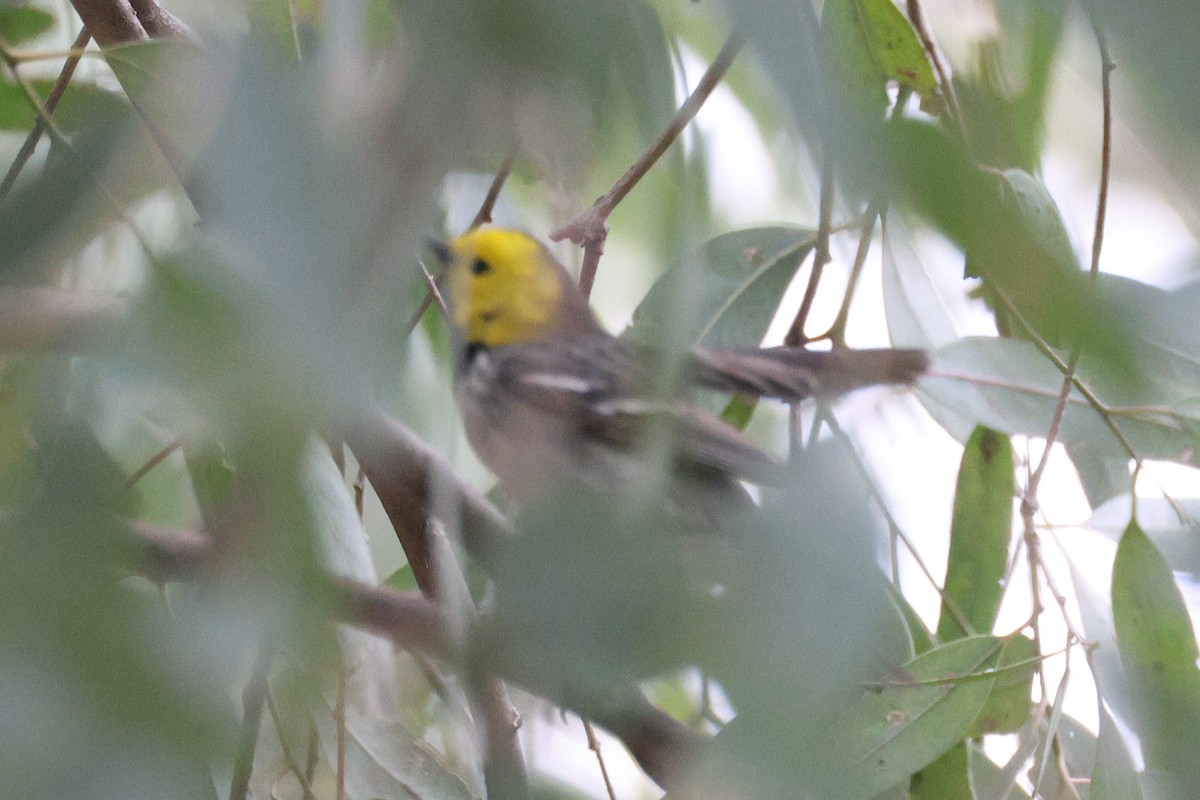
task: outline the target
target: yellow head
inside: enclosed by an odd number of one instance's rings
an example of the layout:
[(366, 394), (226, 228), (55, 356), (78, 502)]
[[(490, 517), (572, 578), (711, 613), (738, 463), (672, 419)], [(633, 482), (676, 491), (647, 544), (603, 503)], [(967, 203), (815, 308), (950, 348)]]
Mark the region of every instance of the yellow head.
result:
[(595, 323), (585, 300), (565, 270), (541, 243), (521, 231), (488, 228), (471, 231), (451, 241), (447, 247), (446, 282), (449, 304), (454, 322), (463, 333), (468, 344), (496, 347), (547, 338), (562, 330), (580, 326), (594, 327)]

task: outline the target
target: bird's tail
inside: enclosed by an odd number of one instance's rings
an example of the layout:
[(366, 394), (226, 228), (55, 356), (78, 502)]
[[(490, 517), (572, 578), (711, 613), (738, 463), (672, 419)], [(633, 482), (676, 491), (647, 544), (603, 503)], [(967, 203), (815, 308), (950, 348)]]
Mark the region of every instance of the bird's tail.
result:
[(910, 349), (881, 349), (814, 351), (791, 347), (754, 349), (715, 349), (694, 351), (690, 362), (691, 376), (697, 385), (725, 392), (798, 401), (811, 396), (835, 397), (866, 386), (881, 384), (910, 384), (930, 366), (925, 351)]

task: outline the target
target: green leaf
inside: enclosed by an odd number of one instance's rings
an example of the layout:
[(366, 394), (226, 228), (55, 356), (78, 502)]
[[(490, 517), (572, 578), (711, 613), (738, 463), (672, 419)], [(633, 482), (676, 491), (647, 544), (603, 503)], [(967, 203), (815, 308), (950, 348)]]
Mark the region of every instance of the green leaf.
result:
[(701, 247), (694, 264), (677, 265), (667, 270), (652, 287), (636, 310), (628, 335), (639, 341), (660, 343), (667, 342), (710, 347), (758, 346), (764, 337), (786, 288), (815, 242), (815, 233), (809, 229), (793, 226), (770, 226), (736, 231), (716, 237)]
[(914, 656), (930, 650), (934, 645), (933, 637), (916, 611), (905, 597), (892, 583), (888, 581), (887, 585), (889, 597), (899, 610), (905, 621), (912, 643)]
[(737, 395), (730, 400), (720, 414), (722, 420), (743, 431), (749, 423), (758, 404), (758, 398), (753, 398)]
[(926, 652), (899, 669), (898, 678), (885, 684), (881, 690), (867, 692), (846, 714), (834, 736), (837, 752), (845, 753), (852, 763), (845, 785), (845, 798), (870, 798), (898, 784), (938, 758), (963, 738), (984, 706), (995, 682), (995, 676), (979, 674), (993, 666), (1002, 648), (1001, 640), (990, 636), (977, 636), (957, 640)]
[[(1007, 566), (1008, 547), (1012, 534), (1013, 498), (1014, 488), (1012, 448), (1006, 436), (988, 428), (977, 427), (964, 449), (956, 487), (944, 599), (938, 626), (938, 635), (944, 642), (974, 632), (991, 632), (1003, 594), (1002, 584)], [(962, 614), (972, 630), (964, 631), (949, 607), (947, 600)]]
[(1137, 703), (1136, 726), (1140, 736), (1148, 773), (1158, 773), (1165, 790), (1180, 798), (1190, 796), (1195, 786), (1200, 784), (1200, 764), (1195, 755), (1200, 752), (1200, 671), (1197, 667), (1198, 650), (1187, 608), (1167, 563), (1134, 520), (1122, 535), (1113, 568), (1112, 587), (1113, 611), (1118, 647)]
[(1039, 653), (1034, 642), (1025, 636), (1013, 635), (1005, 638), (1004, 646), (996, 665), (997, 672), (993, 688), (984, 707), (975, 721), (968, 736), (972, 738), (992, 733), (1014, 733), (1020, 730), (1032, 714), (1031, 691), (1033, 678), (1039, 666)]
[(48, 30), (53, 26), (55, 19), (53, 15), (45, 11), (28, 6), (15, 4), (0, 7), (0, 35), (9, 44), (17, 44), (35, 38)]
[[(1045, 436), (1053, 418), (1063, 380), (1062, 373), (1030, 343), (997, 338), (967, 338), (939, 350), (929, 373), (918, 384), (918, 393), (933, 416), (953, 433), (961, 432), (965, 425), (982, 425), (1013, 435)], [(1127, 404), (1131, 389), (1125, 379), (1094, 369), (1085, 359), (1076, 373), (1103, 402), (1121, 409), (1110, 417), (1139, 456), (1195, 465), (1200, 448), (1200, 409), (1193, 408), (1185, 401), (1177, 402), (1144, 394)], [(1067, 444), (1085, 442), (1111, 456), (1125, 456), (1119, 441), (1085, 398), (1076, 390), (1069, 396), (1058, 439)], [(1153, 387), (1131, 387), (1139, 391)]]
[(975, 800), (972, 790), (968, 766), (967, 741), (960, 741), (931, 764), (912, 776), (909, 789), (910, 800)]
[(1141, 800), (1142, 793), (1135, 766), (1123, 738), (1112, 717), (1101, 703), (1099, 710), (1099, 730), (1094, 765), (1092, 769), (1088, 800)]
[(899, 221), (899, 213), (891, 212), (884, 219), (882, 226), (882, 279), (884, 302), (889, 335), (893, 346), (933, 349), (949, 344), (959, 338), (950, 313), (940, 295), (947, 283), (945, 276), (933, 275), (931, 268), (920, 256), (906, 226)]
[(1001, 29), (997, 39), (980, 43), (978, 57), (981, 67), (972, 73), (961, 73), (955, 78), (957, 96), (974, 152), (981, 162), (998, 167), (1015, 167), (1033, 171), (1039, 166), (1045, 127), (1045, 105), (1065, 24), (1069, 17), (1066, 0), (1010, 0), (996, 5)]

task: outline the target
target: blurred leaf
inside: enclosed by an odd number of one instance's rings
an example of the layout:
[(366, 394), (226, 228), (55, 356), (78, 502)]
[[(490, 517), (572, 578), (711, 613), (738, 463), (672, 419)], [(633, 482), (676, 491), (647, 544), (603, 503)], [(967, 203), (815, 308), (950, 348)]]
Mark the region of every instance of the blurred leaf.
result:
[(990, 760), (980, 745), (974, 742), (968, 742), (967, 747), (971, 786), (974, 793), (972, 797), (981, 800), (985, 798), (992, 800), (1029, 800), (1029, 795), (1019, 786), (1015, 785), (1015, 774), (1010, 780), (1005, 777), (1000, 767)]
[(773, 0), (768, 2), (742, 3), (731, 5), (728, 10), (735, 27), (742, 30), (763, 61), (768, 73), (790, 103), (792, 112), (802, 127), (819, 124), (828, 107), (824, 84), (825, 72), (821, 69), (819, 38), (820, 27), (813, 6), (793, 3), (783, 0)]
[[(883, 67), (875, 51), (876, 28), (872, 24), (876, 19), (861, 0), (829, 0), (822, 6), (821, 19), (824, 50), (829, 60), (829, 71), (843, 100), (866, 118), (882, 118), (888, 101)], [(872, 10), (880, 4), (872, 3)]]
[(701, 597), (688, 590), (681, 558), (691, 548), (703, 559), (705, 541), (679, 541), (679, 522), (663, 508), (616, 491), (611, 498), (566, 482), (552, 497), (523, 510), (517, 522), (520, 533), (494, 564), (496, 622), (488, 642), (496, 657), (518, 659), (515, 670), (544, 668), (578, 675), (583, 682), (659, 674), (695, 662)]
[(993, 733), (1014, 733), (1020, 730), (1030, 717), (1032, 711), (1031, 698), (1032, 680), (1040, 665), (1038, 650), (1034, 642), (1025, 636), (1015, 634), (1004, 638), (1004, 645), (996, 665), (997, 673), (991, 693), (968, 735), (969, 739)]
[(1113, 41), (1122, 70), (1135, 77), (1139, 96), (1174, 126), (1181, 125), (1194, 142), (1200, 139), (1200, 102), (1194, 90), (1200, 75), (1187, 38), (1182, 32), (1200, 30), (1200, 6), (1189, 0), (1162, 0), (1154, 5), (1154, 14), (1147, 14), (1138, 6), (1116, 0), (1088, 0), (1085, 4), (1095, 16), (1101, 28)]
[[(1012, 533), (1014, 482), (1012, 449), (1006, 435), (978, 426), (965, 447), (956, 485), (944, 599), (936, 632), (943, 642), (969, 634), (991, 632), (1003, 593), (1003, 582), (1007, 566), (1008, 548)], [(951, 613), (946, 601), (952, 602), (973, 630), (963, 631), (957, 618)]]
[(1128, 721), (1133, 718), (1133, 702), (1130, 696), (1129, 682), (1119, 654), (1113, 622), (1111, 602), (1107, 593), (1098, 592), (1075, 565), (1075, 558), (1069, 559), (1075, 597), (1079, 605), (1083, 632), (1094, 645), (1093, 660), (1096, 666), (1096, 672), (1093, 676), (1099, 687), (1098, 692), (1108, 706), (1114, 710), (1123, 720)]
[(927, 628), (919, 615), (902, 593), (898, 591), (892, 583), (888, 582), (889, 596), (900, 611), (906, 623), (909, 633), (913, 648), (913, 656), (922, 654), (934, 646), (933, 636)]
[(1142, 800), (1142, 791), (1131, 755), (1115, 722), (1102, 704), (1099, 710), (1099, 732), (1095, 755), (1095, 762), (1091, 772), (1091, 781), (1087, 800)]
[(1200, 764), (1195, 757), (1200, 751), (1200, 670), (1197, 666), (1198, 651), (1189, 614), (1169, 567), (1136, 522), (1130, 522), (1118, 546), (1112, 578), (1113, 614), (1120, 653), (1137, 702), (1136, 723), (1141, 739), (1148, 773), (1159, 773), (1164, 789), (1171, 797), (1186, 798), (1200, 781)]
[[(1031, 344), (998, 338), (968, 338), (947, 346), (936, 353), (934, 367), (918, 384), (919, 393), (933, 417), (952, 430), (965, 420), (1011, 434), (1046, 436), (1062, 385), (1062, 373)], [(1184, 404), (1144, 395), (1127, 404), (1131, 391), (1146, 392), (1154, 388), (1146, 385), (1131, 385), (1123, 378), (1115, 378), (1100, 371), (1094, 371), (1085, 358), (1076, 374), (1103, 401), (1118, 409), (1110, 416), (1139, 456), (1194, 464), (1200, 448), (1200, 412)], [(1118, 441), (1089, 403), (1075, 390), (1069, 397), (1058, 439), (1067, 444), (1086, 442), (1095, 447), (1105, 447), (1108, 456), (1125, 457)]]
[(930, 764), (912, 776), (909, 788), (909, 800), (976, 800), (972, 791), (968, 765), (967, 741), (960, 741)]
[[(175, 38), (159, 38), (141, 42), (106, 47), (105, 58), (120, 82), (122, 87), (145, 121), (154, 127), (157, 145), (169, 148), (168, 158), (178, 157), (179, 162), (171, 165), (181, 169), (186, 168), (208, 143), (222, 116), (223, 93), (228, 85), (228, 75), (214, 54), (191, 41)], [(178, 102), (183, 97), (189, 98), (187, 103)]]
[(1080, 341), (1086, 342), (1090, 354), (1128, 369), (1132, 362), (1124, 319), (1104, 296), (1094, 297), (1077, 261), (1056, 205), (1041, 183), (1029, 174), (1018, 170), (995, 171), (977, 165), (961, 144), (931, 124), (899, 119), (886, 126), (886, 160), (863, 159), (861, 171), (886, 176), (891, 196), (903, 199), (962, 250), (967, 262), (966, 275), (985, 278), (981, 293), (996, 313), (998, 326), (1004, 335), (1028, 336), (1008, 308), (1009, 302), (1039, 336), (1054, 346), (1068, 348)]
[[(346, 712), (345, 744), (346, 774), (345, 790), (348, 800), (424, 800), (429, 797), (444, 800), (475, 800), (461, 778), (449, 771), (438, 754), (427, 744), (397, 722), (360, 713), (348, 705)], [(326, 711), (315, 716), (324, 759), (331, 764), (337, 764), (337, 733), (332, 704), (327, 704)]]
[(713, 238), (700, 249), (694, 264), (676, 266), (666, 272), (652, 287), (636, 310), (629, 335), (639, 341), (655, 343), (673, 342), (710, 347), (756, 346), (761, 343), (784, 293), (815, 241), (815, 232), (805, 228), (789, 226), (773, 226), (736, 231)]
[(939, 296), (939, 288), (944, 282), (931, 273), (926, 262), (921, 259), (907, 227), (898, 221), (899, 215), (893, 211), (885, 216), (882, 226), (883, 292), (889, 337), (893, 345), (899, 347), (920, 347), (935, 349), (955, 341), (959, 338), (948, 310)]
[(1045, 126), (1045, 105), (1066, 21), (1069, 17), (1065, 0), (1008, 0), (996, 5), (1001, 27), (997, 40), (980, 42), (978, 59), (980, 66), (975, 74), (959, 73), (955, 79), (957, 95), (974, 153), (980, 162), (999, 168), (1017, 168), (1032, 172), (1040, 165)]
[(900, 672), (879, 691), (868, 691), (841, 721), (835, 741), (842, 743), (838, 748), (853, 763), (852, 772), (847, 776), (845, 796), (849, 798), (869, 798), (899, 783), (931, 763), (963, 737), (983, 708), (995, 682), (995, 677), (975, 677), (994, 666), (1002, 647), (1001, 640), (988, 636), (976, 636), (957, 640), (930, 650), (902, 667)]
[(1046, 788), (1058, 782), (1059, 776), (1057, 766), (1058, 754), (1055, 744), (1055, 738), (1064, 719), (1063, 707), (1069, 682), (1070, 672), (1069, 667), (1064, 673), (1058, 686), (1048, 719), (1046, 720), (1039, 744), (1041, 754), (1031, 763), (1027, 776), (1037, 795), (1054, 797), (1059, 796)]
[(53, 15), (45, 11), (22, 4), (13, 3), (0, 7), (0, 35), (8, 45), (17, 44), (35, 38), (48, 30), (53, 26), (55, 19)]
[[(46, 268), (35, 256), (61, 238), (87, 241), (96, 229), (109, 223), (117, 217), (113, 207), (94, 200), (95, 175), (112, 153), (116, 145), (118, 131), (109, 126), (101, 126), (90, 130), (74, 142), (73, 151), (52, 159), (35, 179), (15, 190), (4, 202), (5, 213), (0, 218), (0, 283), (19, 284), (44, 281), (44, 277), (34, 271)], [(54, 264), (54, 268), (61, 269), (61, 264)]]

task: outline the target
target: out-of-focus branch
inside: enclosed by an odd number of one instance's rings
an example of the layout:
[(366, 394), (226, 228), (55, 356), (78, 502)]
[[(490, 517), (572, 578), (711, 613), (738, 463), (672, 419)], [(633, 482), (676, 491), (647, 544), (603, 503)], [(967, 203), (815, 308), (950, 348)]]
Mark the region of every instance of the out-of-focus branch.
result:
[[(54, 113), (73, 76), (82, 54), (91, 38), (89, 31), (85, 26), (77, 36), (65, 61), (62, 69), (45, 103), (45, 112), (50, 115)], [(47, 129), (47, 123), (42, 117), (38, 117), (0, 185), (0, 203), (8, 195), (25, 165), (32, 156), (40, 139)], [(16, 62), (10, 62), (10, 68), (16, 71)]]
[(72, 0), (72, 5), (90, 33), (102, 47), (118, 44), (167, 37), (197, 39), (187, 25), (152, 0)]
[(128, 0), (143, 28), (151, 38), (184, 38), (199, 41), (195, 35), (188, 26), (168, 11), (160, 6), (153, 0)]
[(128, 0), (72, 0), (72, 4), (82, 21), (93, 37), (102, 47), (114, 44), (147, 40), (149, 36)]
[(112, 329), (128, 315), (129, 307), (127, 300), (115, 295), (102, 295), (46, 288), (0, 288), (0, 351), (19, 349), (44, 349), (74, 351), (90, 349), (107, 331)]
[(585, 297), (590, 295), (607, 234), (607, 219), (615, 208), (674, 142), (685, 127), (695, 116), (709, 96), (728, 71), (744, 43), (742, 37), (736, 33), (730, 36), (691, 94), (652, 144), (615, 184), (586, 211), (551, 234), (550, 238), (555, 241), (567, 238), (584, 248), (584, 258), (579, 281)]
[[(542, 659), (534, 669), (527, 658), (505, 658), (504, 678), (597, 723), (621, 740), (646, 774), (668, 790), (681, 785), (687, 765), (700, 755), (708, 739), (654, 707), (633, 684), (611, 686), (602, 692), (571, 689), (565, 676), (556, 675)], [(458, 654), (446, 631), (439, 605), (417, 592), (402, 592), (339, 577), (326, 577), (323, 583), (332, 619), (387, 638), (403, 649), (442, 660), (453, 660)], [(185, 579), (202, 573), (212, 548), (207, 535), (188, 531), (167, 531), (135, 522), (127, 526), (130, 544), (128, 559), (137, 571), (157, 580)]]
[[(343, 423), (339, 436), (351, 449), (372, 485), (400, 538), (419, 586), (424, 590), (433, 586), (429, 543), (425, 528), (427, 514), (438, 513), (439, 508), (454, 509), (459, 519), (442, 521), (460, 527), (467, 552), (485, 563), (511, 534), (507, 520), (488, 501), (456, 475), (447, 461), (407, 428), (378, 409), (370, 409)], [(448, 493), (448, 500), (434, 504), (430, 502), (431, 490), (436, 485), (439, 491)]]

